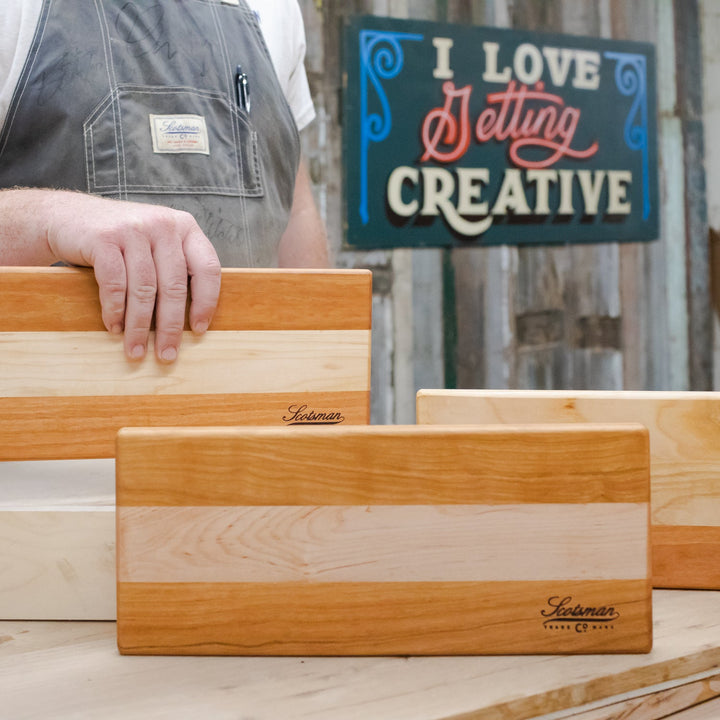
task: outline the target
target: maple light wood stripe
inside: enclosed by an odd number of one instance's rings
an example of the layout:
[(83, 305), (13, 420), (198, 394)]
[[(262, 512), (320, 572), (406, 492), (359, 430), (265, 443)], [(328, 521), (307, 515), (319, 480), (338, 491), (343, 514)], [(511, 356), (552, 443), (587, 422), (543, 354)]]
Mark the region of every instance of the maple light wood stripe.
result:
[[(653, 642), (649, 583), (644, 580), (575, 582), (401, 583), (188, 583), (118, 583), (118, 647), (125, 654), (366, 655), (410, 654), (414, 655), (617, 652), (648, 652)], [(548, 601), (557, 602), (569, 597), (565, 608), (578, 606), (612, 609), (619, 615), (611, 622), (560, 622)]]
[(618, 400), (631, 402), (645, 400), (656, 401), (660, 399), (672, 402), (693, 400), (717, 402), (719, 392), (713, 391), (667, 391), (645, 390), (514, 390), (492, 389), (419, 389), (417, 396), (430, 403), (427, 407), (439, 407), (447, 401), (451, 401), (451, 406), (457, 407), (459, 401), (475, 402), (471, 398), (481, 398), (485, 400), (516, 400), (529, 396), (566, 403), (568, 399), (589, 400)]
[(635, 425), (443, 427), (339, 425), (331, 428), (317, 427), (274, 428), (268, 427), (123, 429), (118, 435), (118, 505), (146, 506), (219, 505), (287, 505), (290, 486), (294, 505), (471, 504), (625, 502), (649, 502), (647, 431)]
[(603, 391), (526, 391), (420, 390), (417, 399), (417, 415), (419, 424), (466, 424), (536, 422), (540, 423), (639, 422), (649, 429), (650, 436), (652, 503), (652, 520), (654, 524), (720, 526), (720, 392)]
[(653, 483), (651, 469), (652, 499), (652, 508), (651, 515), (653, 524), (660, 526), (712, 526), (720, 530), (720, 467), (717, 476), (713, 476), (704, 471), (705, 480), (698, 473), (693, 477), (692, 463), (688, 463), (687, 468), (691, 476), (686, 479), (677, 475), (673, 481), (668, 478)]
[(117, 519), (121, 533), (118, 548), (118, 580), (130, 582), (433, 582), (604, 579), (645, 579), (648, 574), (648, 509), (646, 504), (596, 503), (587, 505), (407, 506), (163, 507), (118, 508)]
[(652, 553), (652, 577), (654, 587), (720, 589), (720, 527), (676, 526), (652, 526), (651, 531)]
[[(212, 325), (212, 330), (258, 330), (369, 329), (371, 325), (371, 273), (367, 270), (223, 269), (220, 297)], [(92, 270), (76, 268), (0, 268), (0, 332), (47, 331), (103, 331), (97, 285)]]
[(334, 423), (339, 412), (344, 424), (367, 424), (369, 420), (369, 391), (352, 392), (304, 393), (259, 393), (224, 395), (159, 395), (80, 397), (0, 398), (0, 461), (99, 458), (114, 458), (116, 435), (119, 429), (136, 425), (151, 426), (194, 426), (285, 425), (299, 414), (304, 417), (313, 412), (333, 416)]
[(369, 385), (368, 349), (370, 340), (368, 330), (342, 330), (338, 331), (210, 331), (200, 338), (186, 332), (178, 359), (171, 365), (160, 364), (150, 352), (141, 362), (129, 363), (122, 352), (121, 339), (106, 332), (10, 333), (0, 334), (0, 396), (5, 397), (190, 394), (195, 393), (212, 394), (366, 390)]

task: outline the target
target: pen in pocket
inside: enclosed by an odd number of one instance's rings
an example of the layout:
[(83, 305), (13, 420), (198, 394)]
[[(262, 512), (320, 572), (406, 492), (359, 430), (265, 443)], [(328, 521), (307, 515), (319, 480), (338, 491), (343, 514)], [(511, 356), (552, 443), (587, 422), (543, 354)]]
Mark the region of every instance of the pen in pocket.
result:
[(250, 109), (250, 98), (249, 83), (247, 75), (239, 64), (236, 69), (236, 74), (235, 79), (236, 81), (237, 103), (245, 112), (249, 113)]

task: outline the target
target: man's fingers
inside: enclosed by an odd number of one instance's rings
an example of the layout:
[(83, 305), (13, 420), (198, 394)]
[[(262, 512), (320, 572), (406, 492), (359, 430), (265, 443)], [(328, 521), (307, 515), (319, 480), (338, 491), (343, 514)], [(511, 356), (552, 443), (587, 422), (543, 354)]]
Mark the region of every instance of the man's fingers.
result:
[(127, 279), (124, 259), (120, 248), (115, 245), (109, 245), (96, 253), (94, 268), (95, 277), (98, 284), (103, 323), (111, 333), (118, 334), (122, 332), (125, 326), (125, 311), (127, 284)]
[(127, 356), (132, 359), (141, 359), (146, 354), (148, 337), (154, 310), (157, 291), (157, 280), (155, 266), (149, 245), (145, 243), (127, 243), (124, 254), (127, 279), (127, 285), (124, 346)]
[(176, 359), (181, 341), (184, 327), (187, 297), (188, 273), (181, 246), (177, 244), (161, 246), (155, 250), (154, 257), (157, 280), (157, 296), (155, 314), (155, 352), (158, 359), (165, 362), (171, 362)]
[(216, 251), (208, 239), (198, 227), (187, 234), (183, 246), (187, 263), (187, 271), (190, 277), (190, 284), (191, 300), (189, 318), (191, 329), (197, 333), (202, 333), (207, 329), (213, 317), (218, 301), (221, 282), (221, 266)]

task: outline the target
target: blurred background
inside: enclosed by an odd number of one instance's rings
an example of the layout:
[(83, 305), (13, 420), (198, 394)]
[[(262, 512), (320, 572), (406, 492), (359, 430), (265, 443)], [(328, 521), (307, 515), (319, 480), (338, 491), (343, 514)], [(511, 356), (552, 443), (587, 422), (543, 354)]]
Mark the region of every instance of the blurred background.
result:
[[(421, 388), (720, 390), (720, 120), (720, 2), (716, 0), (300, 0), (309, 44), (306, 63), (318, 116), (303, 137), (317, 201), (326, 222), (336, 266), (370, 268), (373, 272), (372, 423), (414, 423), (416, 391)], [(342, 151), (342, 32), (345, 18), (364, 14), (648, 42), (656, 46), (660, 223), (659, 239), (649, 242), (541, 247), (481, 247), (351, 251), (343, 242)]]

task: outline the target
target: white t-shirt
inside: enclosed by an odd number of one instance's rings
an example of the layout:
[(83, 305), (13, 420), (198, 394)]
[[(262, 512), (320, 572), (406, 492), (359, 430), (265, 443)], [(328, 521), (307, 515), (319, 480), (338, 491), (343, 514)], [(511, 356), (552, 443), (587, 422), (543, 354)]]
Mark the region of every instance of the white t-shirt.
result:
[(292, 111), (298, 128), (302, 129), (314, 119), (315, 111), (309, 88), (304, 64), (306, 49), (306, 40), (303, 19), (297, 0), (247, 0), (249, 5), (257, 14), (260, 26), (281, 85)]
[[(315, 112), (304, 66), (306, 42), (302, 15), (297, 0), (247, 0), (248, 4), (256, 13), (278, 77), (299, 129), (303, 128), (315, 118)], [(0, 0), (0, 128), (3, 125), (15, 87), (22, 71), (35, 31), (43, 0)]]

